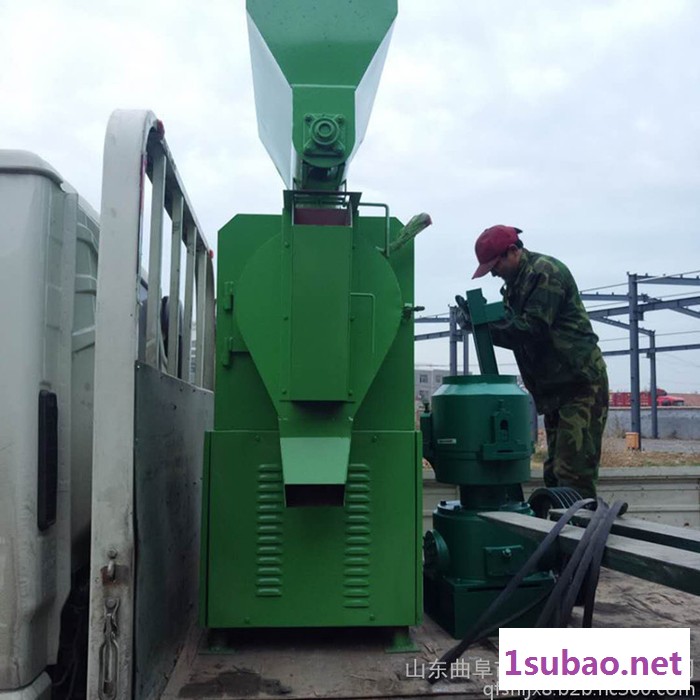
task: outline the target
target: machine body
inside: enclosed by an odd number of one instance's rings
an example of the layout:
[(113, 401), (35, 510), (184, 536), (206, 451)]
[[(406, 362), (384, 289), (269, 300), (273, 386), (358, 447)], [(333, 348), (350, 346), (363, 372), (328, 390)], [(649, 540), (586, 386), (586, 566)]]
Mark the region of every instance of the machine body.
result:
[[(470, 376), (445, 377), (443, 384), (432, 397), (432, 410), (421, 417), (425, 457), (433, 464), (437, 481), (459, 485), (460, 500), (441, 502), (433, 513), (433, 528), (424, 538), (424, 590), (426, 611), (454, 637), (463, 637), (527, 559), (534, 547), (530, 541), (503, 528), (495, 527), (478, 516), (480, 512), (500, 510), (532, 515), (532, 511), (523, 498), (522, 483), (529, 478), (532, 449), (530, 398), (517, 384), (515, 376), (498, 375), (487, 323), (502, 314), (502, 304), (486, 305), (479, 289), (467, 296), (481, 368), (488, 367), (492, 373)], [(545, 569), (529, 576), (501, 610), (503, 619), (514, 618), (508, 623), (526, 626), (533, 623), (539, 610), (538, 605), (553, 585), (553, 575)]]
[(396, 0), (325, 3), (295, 0), (282, 9), (272, 0), (247, 1), (260, 132), (287, 185), (282, 215), (237, 215), (220, 230), (218, 252), (217, 362), (214, 431), (207, 436), (204, 481), (201, 619), (207, 627), (354, 626), (407, 626), (421, 618), (420, 533), (422, 492), (420, 433), (415, 430), (413, 407), (413, 242), (391, 248), (404, 229), (383, 207), (385, 216), (366, 216), (359, 194), (343, 190), (349, 160), (362, 137), (396, 9)]

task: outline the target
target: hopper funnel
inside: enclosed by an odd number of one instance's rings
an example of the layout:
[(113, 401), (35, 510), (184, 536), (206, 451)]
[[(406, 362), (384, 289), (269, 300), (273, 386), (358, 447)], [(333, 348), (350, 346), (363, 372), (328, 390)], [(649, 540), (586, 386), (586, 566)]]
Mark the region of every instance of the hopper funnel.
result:
[(247, 0), (248, 23), (259, 134), (288, 189), (321, 190), (339, 190), (346, 179), (347, 167), (364, 136), (384, 62), (397, 9), (397, 0)]

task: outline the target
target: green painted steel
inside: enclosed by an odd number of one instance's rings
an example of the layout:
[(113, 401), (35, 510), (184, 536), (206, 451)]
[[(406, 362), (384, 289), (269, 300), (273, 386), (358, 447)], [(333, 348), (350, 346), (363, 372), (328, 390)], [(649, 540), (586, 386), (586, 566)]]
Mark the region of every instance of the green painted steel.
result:
[(318, 2), (314, 0), (247, 0), (252, 65), (260, 136), (288, 188), (339, 190), (346, 177), (347, 165), (363, 139), (387, 50), (392, 26), (397, 13), (397, 0), (354, 0), (350, 2)]
[(212, 435), (210, 525), (207, 625), (211, 627), (346, 626), (396, 626), (416, 623), (417, 520), (415, 504), (419, 494), (415, 481), (407, 471), (417, 469), (416, 441), (412, 432), (355, 432), (343, 507), (288, 508), (284, 502), (284, 484), (279, 455), (279, 434), (275, 431), (221, 431)]
[[(455, 579), (425, 576), (425, 583), (426, 612), (456, 639), (464, 638), (483, 612), (487, 609), (501, 589), (497, 588), (480, 588)], [(554, 582), (550, 574), (543, 573), (525, 582), (518, 590), (499, 610), (499, 619), (492, 622), (491, 634), (495, 635), (500, 626), (534, 627), (543, 603), (552, 587)], [(523, 610), (527, 611), (518, 616)]]
[[(525, 538), (489, 524), (479, 517), (480, 512), (497, 510), (532, 515), (532, 510), (523, 500), (522, 483), (530, 477), (530, 459), (533, 449), (530, 427), (530, 399), (518, 385), (515, 377), (498, 375), (492, 346), (486, 323), (503, 311), (496, 305), (485, 305), (480, 290), (467, 294), (475, 334), (482, 330), (480, 364), (494, 373), (477, 376), (444, 377), (442, 385), (432, 397), (432, 412), (425, 412), (421, 417), (425, 456), (431, 461), (438, 481), (460, 485), (460, 501), (442, 501), (433, 513), (433, 529), (424, 537), (424, 594), (426, 611), (455, 637), (463, 637), (532, 553), (534, 546)], [(534, 624), (539, 607), (553, 585), (553, 576), (547, 569), (531, 574), (499, 613), (499, 620), (514, 616), (509, 625), (529, 626)]]
[(287, 231), (290, 255), (283, 255), (284, 274), (290, 281), (288, 320), (282, 327), (282, 333), (289, 329), (287, 362), (283, 366), (282, 386), (287, 388), (288, 399), (292, 401), (346, 401), (352, 396), (350, 382), (350, 325), (352, 253), (353, 232), (350, 227), (328, 226), (297, 226)]
[(397, 0), (354, 0), (321, 3), (314, 0), (247, 0), (247, 7), (259, 132), (287, 186), (282, 216), (237, 215), (219, 231), (217, 297), (215, 428), (208, 436), (204, 475), (201, 618), (208, 627), (363, 626), (405, 627), (421, 621), (422, 609), (421, 544), (422, 485), (421, 438), (414, 425), (413, 379), (414, 235), (430, 221), (425, 214), (405, 229), (387, 214), (386, 218), (360, 217), (360, 194), (345, 191), (347, 166), (364, 135), (397, 10)]
[[(248, 348), (279, 418), (283, 467), (290, 483), (342, 483), (347, 465), (354, 417), (394, 341), (403, 317), (403, 297), (393, 266), (377, 250), (364, 228), (376, 230), (379, 220), (361, 219), (355, 211), (353, 227), (344, 227), (340, 236), (334, 226), (292, 226), (289, 210), (278, 222), (276, 233), (260, 244), (237, 279), (229, 281), (220, 252), (220, 272), (234, 288), (236, 322), (223, 353), (234, 353), (237, 346)], [(299, 267), (295, 251), (323, 234), (328, 241), (318, 246), (315, 263), (306, 260)], [(254, 217), (235, 218), (236, 226), (257, 226)], [(402, 227), (396, 220), (391, 224), (395, 234)], [(324, 303), (329, 297), (334, 301), (331, 307)], [(317, 365), (309, 362), (308, 357), (318, 359)], [(302, 257), (312, 257), (308, 250)]]
[(495, 352), (488, 327), (488, 323), (502, 319), (505, 313), (502, 301), (487, 304), (480, 288), (467, 291), (467, 301), (472, 325), (474, 341), (480, 370), (482, 375), (495, 375), (499, 373), (495, 356)]
[(525, 482), (529, 477), (533, 446), (530, 425), (530, 404), (528, 394), (517, 385), (516, 377), (504, 375), (447, 376), (432, 398), (432, 442), (433, 462), (437, 480), (446, 483), (477, 485), (511, 484)]
[[(214, 432), (209, 435), (209, 461), (205, 472), (206, 516), (202, 566), (204, 622), (209, 627), (341, 626), (402, 626), (416, 624), (421, 618), (420, 532), (422, 507), (420, 434), (415, 431), (413, 405), (413, 320), (404, 313), (404, 304), (413, 302), (413, 243), (407, 244), (388, 260), (381, 252), (385, 237), (385, 219), (358, 216), (355, 197), (345, 226), (293, 225), (294, 197), (286, 197), (289, 208), (280, 216), (237, 215), (220, 231), (218, 251), (217, 365)], [(389, 232), (394, 239), (403, 226), (392, 218)]]

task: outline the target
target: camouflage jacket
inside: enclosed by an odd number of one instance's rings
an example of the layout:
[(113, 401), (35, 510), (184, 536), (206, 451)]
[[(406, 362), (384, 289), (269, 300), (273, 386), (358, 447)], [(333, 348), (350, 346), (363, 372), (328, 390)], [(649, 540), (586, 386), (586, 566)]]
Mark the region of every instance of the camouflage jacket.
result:
[(547, 413), (557, 410), (565, 400), (594, 385), (607, 384), (606, 367), (588, 316), (581, 300), (575, 280), (566, 266), (554, 258), (523, 249), (516, 278), (502, 288), (505, 311), (505, 320), (489, 324), (493, 344), (513, 350), (523, 381), (535, 400), (539, 413)]

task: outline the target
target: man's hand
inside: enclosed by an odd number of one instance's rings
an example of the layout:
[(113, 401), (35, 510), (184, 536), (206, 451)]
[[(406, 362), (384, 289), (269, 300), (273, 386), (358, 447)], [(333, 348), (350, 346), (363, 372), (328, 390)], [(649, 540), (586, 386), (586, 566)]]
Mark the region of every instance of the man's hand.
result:
[(459, 326), (463, 331), (470, 331), (472, 328), (469, 309), (467, 302), (461, 295), (456, 295), (455, 299), (457, 306), (457, 310), (456, 319)]

